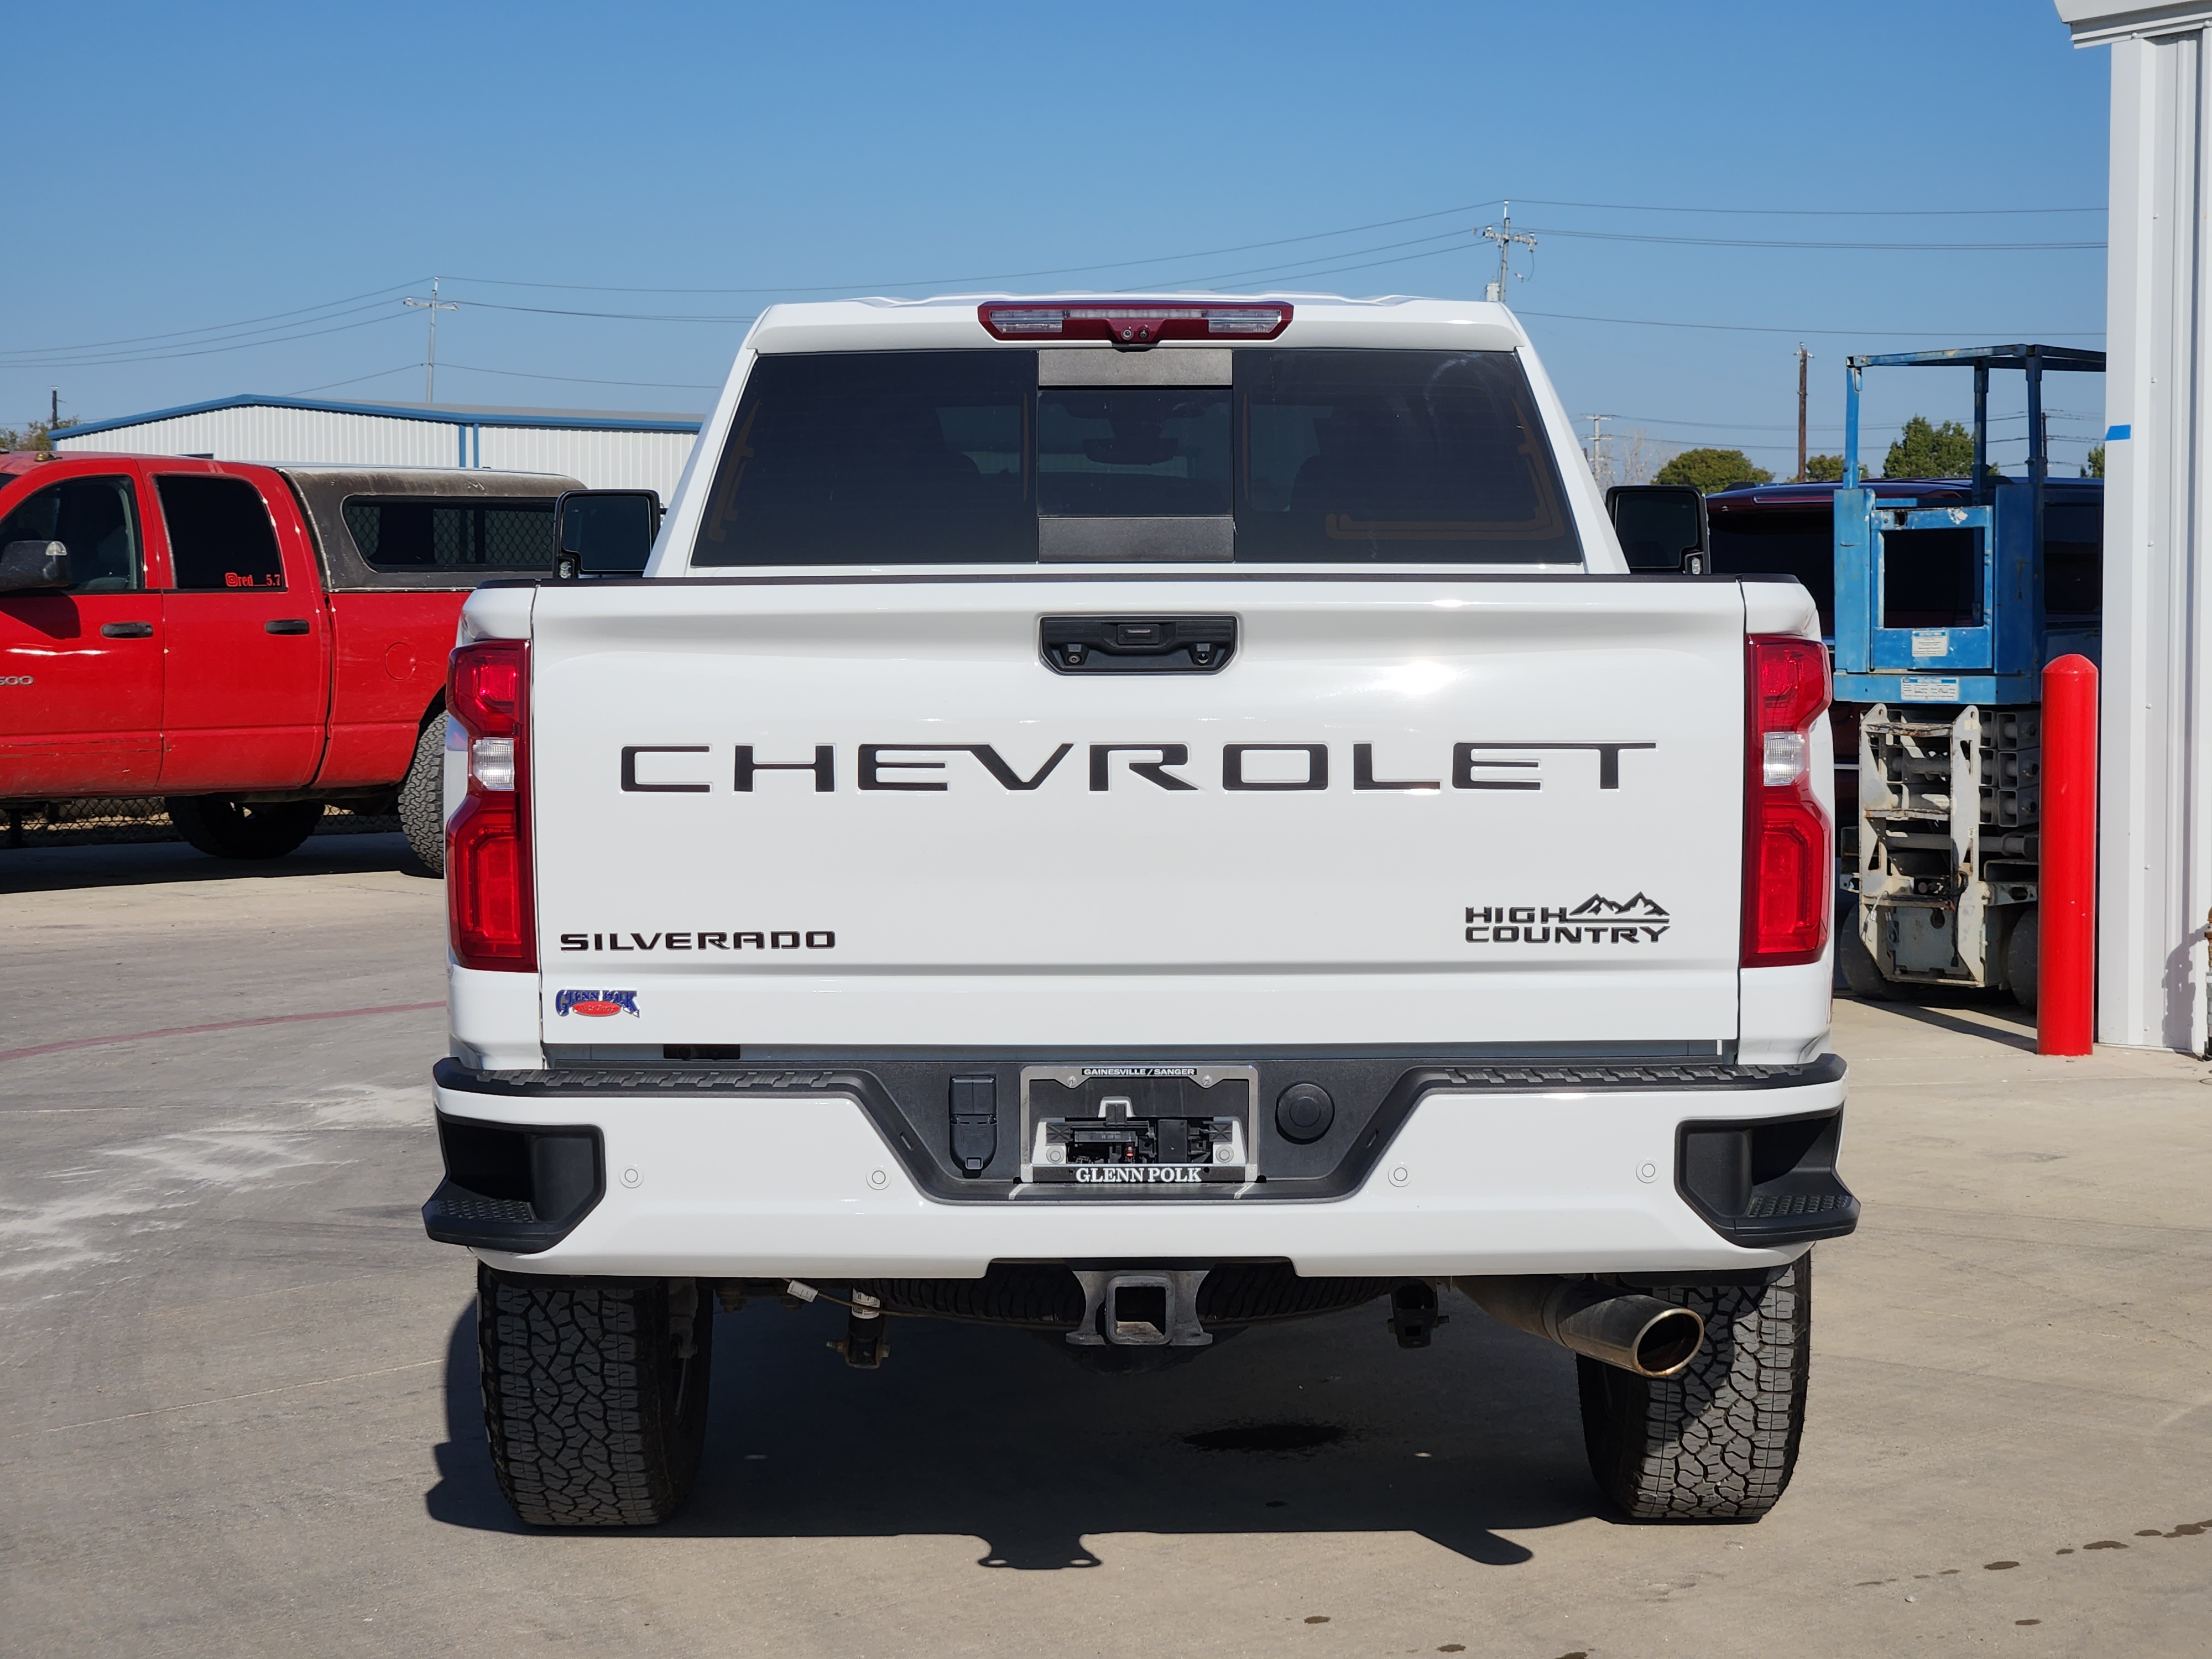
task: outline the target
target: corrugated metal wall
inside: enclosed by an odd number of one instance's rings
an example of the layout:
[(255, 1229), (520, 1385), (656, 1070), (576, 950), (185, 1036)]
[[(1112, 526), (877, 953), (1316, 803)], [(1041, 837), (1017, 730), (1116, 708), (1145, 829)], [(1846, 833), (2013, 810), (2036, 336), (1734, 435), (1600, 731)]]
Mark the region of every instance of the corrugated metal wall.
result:
[(559, 427), (504, 427), (465, 420), (416, 419), (276, 406), (247, 405), (173, 416), (82, 434), (58, 434), (56, 448), (64, 453), (86, 450), (176, 455), (204, 454), (223, 460), (402, 466), (480, 465), (487, 469), (556, 472), (573, 477), (592, 488), (651, 488), (668, 499), (695, 441), (691, 434)]
[(690, 433), (617, 432), (549, 427), (499, 427), (483, 425), (477, 460), (484, 468), (561, 473), (577, 477), (593, 488), (653, 489), (665, 502), (671, 495), (696, 439)]

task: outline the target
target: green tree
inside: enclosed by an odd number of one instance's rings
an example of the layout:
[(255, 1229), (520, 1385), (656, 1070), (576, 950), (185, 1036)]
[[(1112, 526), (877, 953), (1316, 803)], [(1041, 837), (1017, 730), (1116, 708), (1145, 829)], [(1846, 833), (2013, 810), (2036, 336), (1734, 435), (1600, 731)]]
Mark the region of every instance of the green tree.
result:
[(1656, 474), (1653, 482), (1662, 484), (1686, 484), (1709, 494), (1741, 483), (1771, 482), (1772, 473), (1753, 465), (1740, 450), (1704, 447), (1684, 450), (1665, 464)]
[(1962, 477), (1971, 475), (1973, 449), (1972, 433), (1956, 420), (1933, 424), (1917, 414), (1908, 421), (1899, 438), (1889, 447), (1882, 470), (1887, 477), (1895, 479)]
[(52, 433), (64, 429), (77, 423), (76, 417), (65, 417), (58, 422), (33, 420), (23, 429), (0, 428), (0, 452), (27, 450), (39, 452), (50, 451), (52, 447)]
[(1841, 455), (1812, 454), (1807, 457), (1806, 475), (1808, 481), (1839, 483), (1844, 476), (1844, 459)]
[(2101, 442), (2088, 449), (2081, 473), (2082, 477), (2105, 478), (2106, 447)]

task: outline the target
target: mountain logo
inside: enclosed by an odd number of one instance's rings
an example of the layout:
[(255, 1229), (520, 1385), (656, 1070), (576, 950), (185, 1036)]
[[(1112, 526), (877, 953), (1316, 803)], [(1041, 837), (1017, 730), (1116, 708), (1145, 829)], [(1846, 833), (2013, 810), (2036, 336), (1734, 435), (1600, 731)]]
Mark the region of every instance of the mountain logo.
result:
[(1465, 940), (1468, 945), (1605, 947), (1644, 945), (1658, 943), (1673, 924), (1670, 913), (1641, 890), (1620, 902), (1597, 892), (1576, 905), (1492, 905), (1464, 907)]
[(1622, 916), (1664, 921), (1670, 919), (1668, 912), (1639, 890), (1626, 901), (1615, 902), (1601, 894), (1593, 894), (1570, 913), (1577, 918)]

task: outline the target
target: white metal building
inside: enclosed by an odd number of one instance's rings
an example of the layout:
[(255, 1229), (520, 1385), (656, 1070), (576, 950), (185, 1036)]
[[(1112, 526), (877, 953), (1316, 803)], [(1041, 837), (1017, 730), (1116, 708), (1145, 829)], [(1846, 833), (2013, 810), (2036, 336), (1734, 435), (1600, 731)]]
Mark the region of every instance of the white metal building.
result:
[(59, 452), (115, 451), (269, 463), (323, 463), (368, 466), (458, 466), (567, 474), (593, 488), (650, 488), (669, 500), (702, 425), (700, 416), (456, 405), (375, 404), (246, 395), (70, 427), (55, 435)]
[(2212, 437), (2207, 224), (2212, 207), (2212, 77), (2207, 55), (2212, 4), (2056, 0), (2076, 46), (2112, 48), (2104, 599), (2100, 720), (2098, 1039), (2111, 1043), (2207, 1053), (2212, 911), (2212, 535), (2207, 461)]

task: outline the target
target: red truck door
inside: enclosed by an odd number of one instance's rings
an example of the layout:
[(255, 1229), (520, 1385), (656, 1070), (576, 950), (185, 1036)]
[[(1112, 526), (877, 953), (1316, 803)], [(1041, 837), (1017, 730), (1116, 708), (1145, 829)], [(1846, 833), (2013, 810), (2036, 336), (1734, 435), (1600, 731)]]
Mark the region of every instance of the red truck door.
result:
[(167, 541), (173, 586), (161, 602), (166, 644), (161, 787), (163, 794), (236, 793), (304, 787), (314, 778), (325, 741), (330, 630), (312, 555), (288, 494), (274, 489), (269, 498), (249, 479), (204, 471), (167, 471), (149, 468)]
[(109, 471), (74, 471), (42, 480), (0, 518), (0, 547), (17, 540), (61, 541), (70, 550), (73, 582), (70, 589), (0, 594), (0, 798), (23, 799), (153, 793), (157, 784), (163, 664), (161, 599), (148, 589), (134, 471), (125, 464)]

